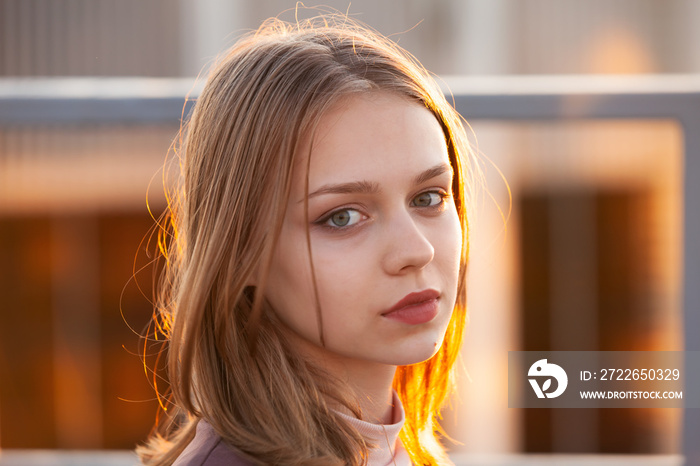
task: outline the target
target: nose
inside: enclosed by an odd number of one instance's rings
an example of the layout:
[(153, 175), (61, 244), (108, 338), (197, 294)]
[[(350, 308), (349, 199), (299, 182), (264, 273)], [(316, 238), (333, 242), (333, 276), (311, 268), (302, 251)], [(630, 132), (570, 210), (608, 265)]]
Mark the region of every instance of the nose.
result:
[(386, 248), (383, 260), (383, 265), (387, 273), (394, 275), (398, 275), (422, 269), (433, 260), (435, 251), (433, 246), (426, 235), (424, 229), (407, 211), (392, 221), (386, 232), (385, 242)]

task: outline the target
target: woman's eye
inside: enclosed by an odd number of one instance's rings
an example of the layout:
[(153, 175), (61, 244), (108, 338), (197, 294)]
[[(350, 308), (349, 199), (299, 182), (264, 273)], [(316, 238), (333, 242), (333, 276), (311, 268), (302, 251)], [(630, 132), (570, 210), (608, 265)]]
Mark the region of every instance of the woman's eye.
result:
[(363, 216), (361, 213), (356, 210), (350, 209), (345, 209), (334, 212), (330, 215), (323, 223), (328, 226), (333, 227), (347, 227), (355, 224), (362, 220)]
[(440, 205), (444, 201), (444, 196), (437, 192), (424, 192), (415, 197), (412, 202), (413, 205), (419, 207), (431, 207)]

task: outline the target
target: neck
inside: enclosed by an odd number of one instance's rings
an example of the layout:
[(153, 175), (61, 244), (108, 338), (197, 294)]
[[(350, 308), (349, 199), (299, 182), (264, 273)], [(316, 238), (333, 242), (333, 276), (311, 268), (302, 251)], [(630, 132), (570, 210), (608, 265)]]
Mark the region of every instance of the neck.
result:
[[(392, 385), (397, 366), (343, 359), (339, 357), (330, 357), (326, 355), (323, 359), (323, 366), (326, 370), (348, 386), (354, 394), (362, 414), (362, 420), (378, 424), (391, 424), (393, 409), (392, 404), (393, 396)], [(346, 407), (334, 407), (347, 415), (352, 415)]]
[[(352, 390), (362, 414), (362, 420), (379, 424), (391, 424), (393, 411), (392, 402), (392, 390), (393, 380), (396, 370), (396, 366), (367, 361), (346, 358), (336, 354), (332, 353), (295, 337), (293, 340), (297, 349), (325, 369), (330, 375), (334, 376)], [(349, 415), (354, 415), (345, 407), (334, 404), (332, 408)]]
[(363, 420), (374, 423), (381, 424), (391, 424), (393, 410), (392, 403), (393, 399), (392, 392), (392, 386), (393, 380), (396, 370), (396, 366), (382, 365), (377, 365), (377, 367), (369, 368), (365, 367), (358, 371), (350, 367), (345, 368), (345, 378), (355, 393), (362, 412)]

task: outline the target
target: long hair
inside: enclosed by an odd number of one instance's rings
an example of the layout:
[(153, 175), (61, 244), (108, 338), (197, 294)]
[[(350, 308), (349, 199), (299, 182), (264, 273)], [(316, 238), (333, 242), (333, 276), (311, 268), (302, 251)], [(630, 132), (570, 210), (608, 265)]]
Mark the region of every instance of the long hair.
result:
[(387, 92), (423, 104), (442, 125), (454, 175), (453, 197), (462, 226), (461, 266), (456, 305), (443, 342), (437, 354), (423, 363), (399, 367), (393, 382), (406, 411), (406, 422), (399, 436), (415, 465), (449, 462), (440, 441), (439, 410), (452, 389), (454, 364), (461, 344), (466, 317), (465, 279), (468, 250), (467, 194), (474, 163), (461, 120), (425, 69), (411, 56), (389, 40), (347, 19), (326, 16), (297, 25), (269, 19), (258, 31), (238, 41), (213, 68), (184, 131), (186, 135), (180, 148), (182, 183), (169, 197), (169, 223), (162, 228), (161, 249), (166, 263), (154, 316), (155, 337), (167, 340), (167, 366), (171, 395), (164, 418), (157, 424), (147, 444), (137, 449), (144, 464), (171, 464), (193, 438), (195, 425), (201, 418), (245, 458), (259, 464), (365, 464), (370, 444), (329, 407), (329, 400), (340, 402), (359, 415), (356, 403), (324, 370), (292, 351), (262, 295), (289, 197), (293, 167), (304, 135), (311, 134), (326, 111), (345, 96), (375, 91)]

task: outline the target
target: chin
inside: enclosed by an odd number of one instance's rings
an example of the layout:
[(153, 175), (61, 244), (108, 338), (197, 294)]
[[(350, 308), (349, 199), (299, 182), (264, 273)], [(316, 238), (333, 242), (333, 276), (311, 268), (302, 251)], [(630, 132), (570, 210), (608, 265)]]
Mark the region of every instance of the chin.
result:
[(405, 366), (422, 363), (437, 354), (442, 344), (442, 338), (438, 341), (425, 344), (415, 344), (411, 348), (404, 351), (397, 352), (392, 360), (391, 365), (401, 366)]

